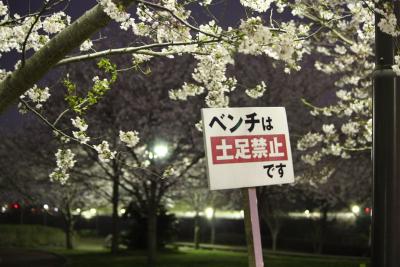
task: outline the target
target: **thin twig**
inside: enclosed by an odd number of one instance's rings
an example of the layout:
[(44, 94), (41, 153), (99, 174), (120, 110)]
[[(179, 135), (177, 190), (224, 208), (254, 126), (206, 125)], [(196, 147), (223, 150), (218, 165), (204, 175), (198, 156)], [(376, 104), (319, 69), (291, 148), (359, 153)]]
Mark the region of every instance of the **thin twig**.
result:
[[(158, 52), (149, 50), (149, 49), (154, 48), (160, 48), (172, 46), (197, 45), (195, 44), (200, 45), (218, 42), (218, 40), (211, 40), (207, 41), (201, 42), (196, 41), (190, 42), (180, 42), (172, 43), (174, 42), (164, 43), (157, 43), (151, 44), (135, 47), (129, 47), (113, 49), (109, 49), (93, 53), (71, 57), (69, 57), (59, 61), (56, 65), (57, 66), (63, 65), (75, 62), (83, 61), (111, 55), (134, 53), (152, 55), (161, 55), (162, 52)], [(142, 50), (147, 50), (140, 53), (138, 51)]]
[(194, 26), (189, 23), (178, 16), (170, 9), (160, 5), (153, 3), (141, 0), (137, 0), (135, 1), (144, 5), (152, 7), (156, 9), (162, 10), (167, 12), (177, 20), (187, 27), (197, 32), (203, 33), (204, 35), (215, 38), (220, 39), (223, 37), (210, 33), (201, 30), (201, 29)]
[(28, 104), (25, 100), (21, 99), (20, 98), (20, 102), (29, 110), (34, 113), (34, 114), (54, 131), (63, 136), (76, 142), (80, 144), (82, 144), (94, 150), (96, 149), (92, 146), (86, 143), (82, 143), (80, 140), (65, 133), (61, 130), (56, 127), (46, 118), (35, 109)]
[(47, 9), (50, 3), (50, 0), (49, 2), (45, 2), (45, 3), (39, 13), (35, 16), (35, 20), (34, 21), (31, 25), (25, 37), (24, 41), (22, 45), (21, 66), (23, 68), (25, 65), (26, 52), (26, 48), (27, 42), (33, 30), (33, 29), (39, 20), (41, 16)]

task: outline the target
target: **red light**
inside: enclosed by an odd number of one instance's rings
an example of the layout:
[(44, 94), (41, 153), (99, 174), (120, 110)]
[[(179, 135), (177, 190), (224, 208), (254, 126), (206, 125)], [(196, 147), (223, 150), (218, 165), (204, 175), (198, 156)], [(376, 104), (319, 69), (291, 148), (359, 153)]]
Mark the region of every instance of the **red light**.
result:
[(12, 208), (17, 209), (21, 208), (19, 207), (21, 206), (17, 203), (13, 203), (15, 204), (12, 204)]
[(364, 210), (364, 212), (368, 215), (371, 213), (372, 209), (368, 207), (367, 206)]

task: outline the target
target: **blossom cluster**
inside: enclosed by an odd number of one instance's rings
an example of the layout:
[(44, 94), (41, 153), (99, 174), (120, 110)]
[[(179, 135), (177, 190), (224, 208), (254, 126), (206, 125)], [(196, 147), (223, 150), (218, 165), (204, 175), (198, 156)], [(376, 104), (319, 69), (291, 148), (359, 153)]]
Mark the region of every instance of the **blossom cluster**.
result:
[(271, 3), (272, 3), (276, 0), (240, 0), (240, 2), (242, 5), (251, 9), (258, 12), (263, 12), (267, 11), (270, 7)]
[(127, 30), (132, 27), (135, 27), (135, 22), (133, 18), (131, 18), (130, 14), (126, 12), (121, 8), (120, 8), (111, 0), (99, 0), (98, 3), (102, 6), (105, 13), (112, 19), (119, 23), (120, 23), (120, 28), (124, 30)]
[[(131, 18), (129, 13), (118, 7), (110, 0), (100, 0), (99, 2), (110, 17), (121, 24), (122, 29), (131, 28), (136, 35), (149, 38), (159, 43), (169, 42), (173, 43), (186, 42), (190, 43), (201, 42), (207, 42), (207, 44), (198, 45), (194, 44), (179, 46), (172, 46), (162, 49), (161, 53), (172, 54), (193, 53), (195, 58), (198, 62), (192, 76), (195, 83), (189, 83), (185, 82), (181, 88), (170, 91), (170, 98), (177, 100), (185, 100), (190, 96), (200, 95), (206, 91), (206, 104), (210, 107), (224, 107), (229, 105), (229, 93), (235, 89), (237, 82), (235, 77), (227, 77), (226, 72), (227, 66), (234, 63), (233, 57), (236, 52), (254, 55), (264, 54), (275, 59), (285, 62), (288, 66), (287, 70), (294, 69), (299, 69), (297, 62), (306, 51), (304, 47), (307, 41), (300, 37), (308, 33), (308, 28), (300, 25), (298, 28), (294, 21), (277, 26), (266, 27), (260, 17), (244, 20), (238, 29), (231, 28), (224, 30), (213, 20), (198, 26), (198, 30), (191, 33), (188, 20), (190, 16), (190, 11), (175, 0), (164, 0), (156, 1), (151, 5), (146, 5), (141, 3), (137, 6), (135, 20)], [(241, 1), (242, 5), (259, 12), (266, 11), (274, 1), (262, 0), (250, 1)], [(262, 84), (247, 92), (253, 97), (259, 97), (266, 88)], [(281, 9), (285, 6), (279, 1)], [(157, 8), (158, 4), (163, 8)]]
[(104, 162), (108, 162), (113, 159), (115, 158), (116, 152), (117, 151), (111, 151), (109, 145), (110, 144), (106, 141), (101, 141), (103, 142), (98, 145), (95, 145), (94, 148), (98, 153), (98, 158), (99, 156), (100, 161)]
[(138, 143), (140, 139), (139, 137), (139, 133), (136, 131), (129, 131), (125, 132), (120, 130), (119, 135), (121, 142), (125, 143), (127, 147), (131, 148), (135, 147)]
[(78, 129), (80, 131), (73, 131), (72, 133), (75, 138), (82, 144), (86, 144), (90, 141), (90, 137), (87, 135), (86, 131), (88, 127), (88, 124), (82, 118), (78, 117), (74, 118), (76, 119), (71, 119), (72, 123), (72, 125)]
[(89, 39), (87, 40), (86, 40), (82, 43), (80, 47), (80, 51), (87, 51), (91, 49), (93, 45), (93, 42)]
[(259, 98), (263, 96), (265, 91), (266, 91), (266, 86), (264, 81), (262, 81), (262, 82), (254, 87), (255, 88), (248, 89), (245, 91), (248, 96), (255, 99)]
[[(36, 109), (38, 109), (42, 108), (44, 103), (48, 100), (50, 96), (49, 90), (48, 86), (43, 89), (39, 88), (36, 84), (24, 94), (19, 98), (24, 100), (27, 96), (28, 97), (30, 101), (34, 104)], [(19, 104), (19, 109), (21, 113), (25, 113), (25, 110), (22, 104)]]
[(54, 170), (49, 176), (51, 181), (56, 181), (62, 183), (60, 184), (65, 184), (69, 178), (70, 175), (69, 175), (68, 171), (73, 168), (76, 162), (75, 158), (74, 160), (75, 154), (69, 149), (58, 149), (58, 150), (55, 155), (56, 157), (56, 163), (57, 167)]

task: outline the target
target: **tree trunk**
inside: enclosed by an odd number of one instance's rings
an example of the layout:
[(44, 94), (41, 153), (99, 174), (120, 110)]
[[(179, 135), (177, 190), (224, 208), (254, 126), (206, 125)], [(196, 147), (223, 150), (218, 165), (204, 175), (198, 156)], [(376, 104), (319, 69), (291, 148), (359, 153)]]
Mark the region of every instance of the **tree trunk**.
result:
[(272, 212), (272, 209), (270, 209), (270, 213), (268, 215), (264, 215), (263, 217), (266, 222), (271, 234), (272, 246), (272, 250), (275, 251), (277, 250), (277, 244), (279, 233), (280, 233), (281, 225), (280, 217)]
[(326, 208), (321, 209), (322, 215), (316, 226), (316, 243), (314, 246), (314, 251), (318, 254), (322, 254), (323, 250), (324, 243), (326, 230), (327, 230), (327, 219), (328, 209)]
[(273, 206), (271, 202), (272, 201), (268, 200), (263, 203), (263, 210), (262, 217), (265, 222), (267, 225), (271, 234), (272, 246), (272, 250), (276, 252), (278, 238), (282, 224), (283, 214), (284, 213), (279, 210), (278, 205)]
[(210, 223), (211, 223), (211, 227), (210, 242), (211, 244), (215, 244), (216, 235), (216, 231), (215, 220), (216, 222), (215, 213), (215, 209), (213, 209), (213, 211)]
[(148, 225), (147, 240), (147, 246), (148, 244), (147, 251), (147, 262), (149, 266), (153, 266), (154, 265), (156, 260), (157, 244), (157, 210), (155, 206), (156, 205), (150, 205), (148, 212), (148, 216), (147, 221)]
[(67, 205), (65, 217), (65, 244), (67, 249), (73, 249), (73, 239), (74, 223), (73, 218), (69, 205)]
[(66, 227), (65, 232), (66, 248), (68, 249), (72, 249), (74, 248), (73, 243), (73, 223), (71, 222), (70, 221)]
[(113, 254), (117, 253), (118, 249), (119, 237), (119, 217), (118, 213), (119, 197), (119, 177), (117, 174), (113, 179), (113, 183), (112, 202), (112, 230), (111, 249), (111, 253)]
[(199, 249), (200, 245), (200, 228), (199, 213), (200, 212), (196, 211), (196, 214), (194, 218), (194, 236), (193, 240), (195, 249)]

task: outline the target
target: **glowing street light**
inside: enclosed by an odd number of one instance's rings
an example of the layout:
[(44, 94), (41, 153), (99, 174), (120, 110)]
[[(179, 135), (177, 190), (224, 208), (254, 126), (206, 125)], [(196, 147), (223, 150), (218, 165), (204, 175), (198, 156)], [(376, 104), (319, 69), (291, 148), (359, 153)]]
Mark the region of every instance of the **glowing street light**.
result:
[(360, 207), (357, 205), (353, 205), (351, 209), (354, 214), (358, 215), (360, 212)]
[(98, 211), (94, 208), (92, 208), (88, 210), (82, 212), (81, 215), (86, 219), (90, 219), (94, 217), (95, 215), (96, 217), (96, 212)]
[(44, 210), (48, 211), (49, 209), (49, 205), (48, 204), (44, 204), (43, 207)]
[(168, 153), (168, 147), (164, 144), (158, 144), (154, 147), (153, 151), (155, 155), (156, 158), (161, 158), (165, 157)]
[(211, 219), (213, 217), (214, 209), (211, 207), (207, 207), (205, 210), (205, 214), (207, 219)]
[(125, 214), (126, 210), (125, 208), (121, 208), (119, 211), (120, 215), (121, 215)]
[(304, 211), (305, 216), (308, 218), (310, 217), (310, 211), (308, 209)]

